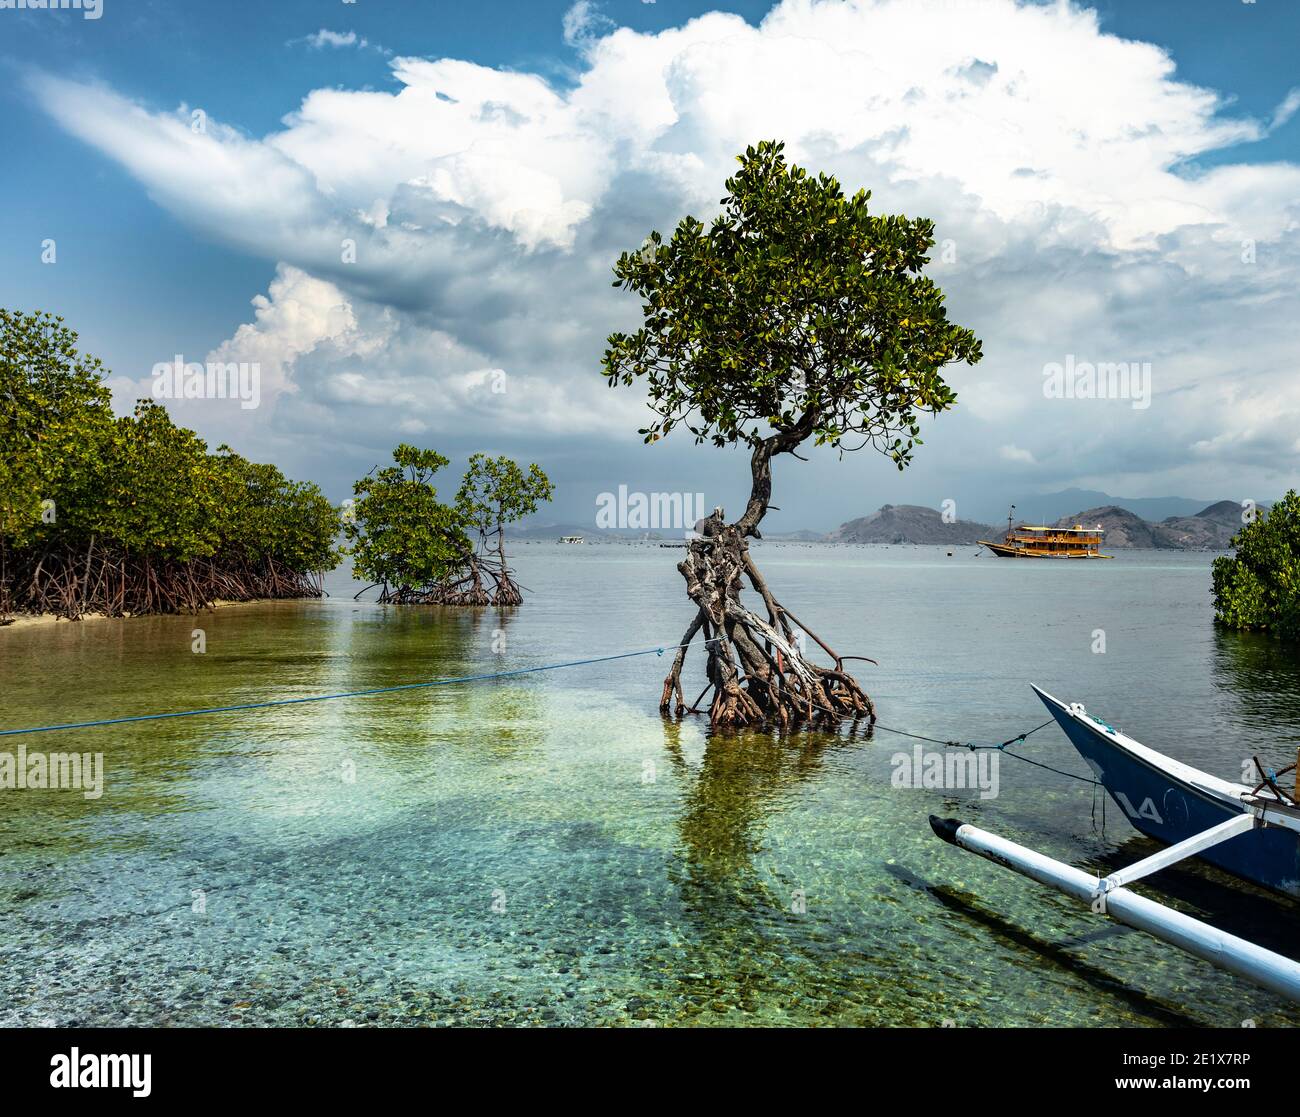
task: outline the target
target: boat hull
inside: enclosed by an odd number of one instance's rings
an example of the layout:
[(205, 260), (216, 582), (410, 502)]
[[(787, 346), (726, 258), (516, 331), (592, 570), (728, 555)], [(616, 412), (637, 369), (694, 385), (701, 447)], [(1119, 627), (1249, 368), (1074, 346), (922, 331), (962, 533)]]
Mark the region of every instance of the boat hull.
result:
[[(1252, 789), (1219, 778), (1176, 761), (1141, 744), (1076, 707), (1070, 707), (1035, 687), (1038, 695), (1111, 798), (1141, 833), (1167, 844), (1177, 843), (1227, 820), (1248, 809), (1242, 799)], [(1293, 898), (1300, 898), (1300, 836), (1286, 828), (1260, 828), (1230, 839), (1200, 854), (1204, 860), (1232, 874)]]
[(988, 541), (980, 540), (979, 544), (988, 548), (998, 557), (1015, 558), (1083, 560), (1094, 559), (1109, 559), (1114, 556), (1090, 552), (1059, 552), (1033, 551)]

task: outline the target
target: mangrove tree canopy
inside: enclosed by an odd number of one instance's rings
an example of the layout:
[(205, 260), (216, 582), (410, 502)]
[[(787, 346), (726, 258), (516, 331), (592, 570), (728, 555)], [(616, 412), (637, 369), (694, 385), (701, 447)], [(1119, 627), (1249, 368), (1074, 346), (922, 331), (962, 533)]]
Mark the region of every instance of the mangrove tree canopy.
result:
[(1227, 628), (1263, 631), (1286, 641), (1300, 641), (1300, 498), (1292, 489), (1264, 515), (1244, 525), (1231, 541), (1236, 554), (1220, 556), (1213, 561), (1212, 572), (1216, 622)]
[(486, 572), (493, 582), (489, 600), (495, 605), (515, 605), (522, 603), (522, 594), (512, 575), (505, 551), (505, 526), (534, 513), (542, 502), (549, 502), (553, 495), (553, 484), (537, 463), (530, 464), (526, 472), (511, 458), (478, 453), (471, 455), (455, 504), (467, 531), (476, 532), (480, 544), (471, 570), (471, 582), (478, 585), (487, 555)]
[(408, 603), (427, 600), (439, 585), (459, 570), (473, 548), (454, 506), (440, 501), (432, 477), (449, 463), (447, 458), (433, 450), (422, 450), (404, 442), (393, 451), (394, 465), (376, 470), (354, 483), (355, 504), (345, 519), (345, 532), (352, 545), (354, 571), (359, 577), (381, 587), (381, 602)]

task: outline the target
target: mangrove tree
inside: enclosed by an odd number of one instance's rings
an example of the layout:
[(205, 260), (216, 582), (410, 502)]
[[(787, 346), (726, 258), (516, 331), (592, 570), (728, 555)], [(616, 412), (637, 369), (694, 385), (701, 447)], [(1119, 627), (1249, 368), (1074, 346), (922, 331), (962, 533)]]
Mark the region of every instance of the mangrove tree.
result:
[(540, 503), (551, 499), (554, 487), (539, 466), (532, 463), (526, 472), (511, 458), (472, 454), (454, 502), (442, 503), (432, 482), (434, 474), (449, 464), (446, 456), (403, 443), (393, 451), (394, 465), (373, 472), (354, 485), (355, 501), (346, 518), (345, 530), (353, 545), (355, 573), (370, 582), (360, 593), (379, 587), (381, 603), (510, 606), (522, 603), (522, 593), (509, 566), (504, 542), (505, 526), (535, 511)]
[(1216, 622), (1225, 628), (1262, 631), (1285, 641), (1300, 641), (1300, 496), (1292, 489), (1265, 514), (1245, 524), (1230, 542), (1236, 554), (1219, 556), (1212, 564), (1212, 585)]
[[(928, 219), (870, 213), (865, 190), (847, 198), (836, 180), (787, 163), (781, 142), (764, 142), (745, 150), (710, 227), (688, 215), (668, 239), (653, 231), (642, 247), (619, 256), (613, 285), (640, 296), (643, 323), (635, 332), (611, 334), (602, 367), (610, 386), (644, 382), (655, 419), (640, 433), (652, 444), (680, 428), (719, 447), (739, 444), (750, 450), (751, 492), (741, 515), (729, 523), (722, 508), (716, 509), (678, 567), (695, 611), (662, 689), (661, 709), (687, 710), (680, 683), (687, 643), (704, 634), (713, 726), (832, 724), (844, 718), (874, 717), (874, 705), (844, 663), (850, 657), (837, 654), (779, 603), (748, 550), (770, 505), (773, 460), (810, 443), (848, 452), (870, 447), (904, 468), (921, 442), (919, 416), (952, 408), (956, 396), (940, 374), (947, 364), (980, 360), (980, 343), (972, 332), (948, 321), (941, 289), (921, 273), (934, 240)], [(801, 630), (831, 658), (830, 666), (818, 665), (805, 653)], [(740, 596), (745, 579), (762, 600), (762, 616)]]

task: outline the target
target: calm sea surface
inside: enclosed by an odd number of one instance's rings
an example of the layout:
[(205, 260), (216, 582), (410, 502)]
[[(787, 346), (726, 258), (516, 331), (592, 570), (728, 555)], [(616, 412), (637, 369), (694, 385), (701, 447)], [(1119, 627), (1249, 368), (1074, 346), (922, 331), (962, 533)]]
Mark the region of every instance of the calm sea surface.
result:
[[(269, 709), (0, 740), (0, 749), (103, 751), (108, 775), (101, 800), (66, 791), (0, 791), (0, 1024), (414, 1024), (1177, 1025), (1297, 1025), (1300, 1014), (1281, 1000), (932, 837), (926, 815), (954, 815), (1100, 871), (1153, 849), (1086, 784), (1004, 758), (997, 795), (892, 787), (893, 757), (914, 744), (901, 736), (709, 735), (697, 718), (665, 723), (655, 709), (668, 660), (651, 656), (487, 682)], [(1131, 552), (1106, 563), (1019, 563), (924, 547), (836, 548), (771, 544), (754, 550), (778, 597), (840, 652), (879, 659), (857, 666), (885, 725), (943, 739), (1002, 741), (1047, 719), (1031, 681), (1178, 758), (1234, 780), (1252, 753), (1279, 767), (1293, 760), (1300, 737), (1300, 661), (1266, 641), (1216, 633), (1210, 621), (1209, 556)], [(535, 543), (514, 548), (529, 602), (508, 614), (353, 603), (346, 575), (334, 578), (330, 601), (244, 606), (202, 615), (0, 630), (0, 729), (292, 697), (509, 669), (676, 643), (691, 616), (673, 551), (646, 544), (565, 546)], [(1297, 955), (1297, 907), (1195, 865), (1165, 873), (1142, 889), (1206, 920)], [(1069, 773), (1087, 770), (1054, 725), (1019, 750)], [(699, 650), (688, 659), (688, 698), (703, 687)], [(190, 651), (195, 627), (206, 630), (206, 654)]]

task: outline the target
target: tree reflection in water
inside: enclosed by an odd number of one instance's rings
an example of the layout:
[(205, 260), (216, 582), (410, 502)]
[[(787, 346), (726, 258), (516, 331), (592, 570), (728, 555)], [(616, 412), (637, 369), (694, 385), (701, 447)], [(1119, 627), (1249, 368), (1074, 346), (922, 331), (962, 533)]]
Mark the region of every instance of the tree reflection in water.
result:
[(802, 882), (781, 871), (766, 843), (767, 822), (775, 812), (790, 810), (800, 785), (810, 785), (824, 769), (824, 761), (835, 752), (858, 747), (871, 734), (865, 729), (851, 733), (730, 731), (708, 734), (698, 766), (688, 761), (680, 722), (665, 718), (665, 749), (682, 790), (678, 854), (669, 868), (669, 878), (676, 890), (684, 935), (675, 964), (658, 980), (668, 982), (667, 1001), (678, 1003), (686, 1016), (772, 1009), (774, 992), (789, 991), (788, 1009), (799, 1001), (822, 1000), (827, 1013), (839, 1011), (840, 997), (815, 992), (827, 977), (827, 954), (835, 952), (811, 898), (807, 911), (800, 904)]
[(1297, 749), (1300, 745), (1300, 647), (1259, 634), (1220, 631), (1215, 632), (1212, 668), (1212, 681), (1225, 699), (1225, 716), (1245, 730), (1244, 735), (1257, 744), (1258, 756), (1268, 764), (1278, 768), (1295, 762)]

